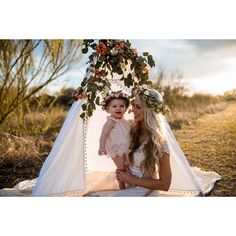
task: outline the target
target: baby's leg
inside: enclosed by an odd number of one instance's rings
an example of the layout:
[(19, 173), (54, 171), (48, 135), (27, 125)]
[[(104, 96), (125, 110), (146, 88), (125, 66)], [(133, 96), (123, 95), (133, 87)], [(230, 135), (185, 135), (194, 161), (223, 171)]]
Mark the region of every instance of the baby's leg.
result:
[[(112, 158), (112, 159), (116, 166), (118, 170), (124, 171), (125, 169), (125, 157), (123, 156), (119, 156), (117, 155), (116, 157)], [(119, 182), (119, 188), (121, 189), (125, 189), (125, 183), (120, 181)]]

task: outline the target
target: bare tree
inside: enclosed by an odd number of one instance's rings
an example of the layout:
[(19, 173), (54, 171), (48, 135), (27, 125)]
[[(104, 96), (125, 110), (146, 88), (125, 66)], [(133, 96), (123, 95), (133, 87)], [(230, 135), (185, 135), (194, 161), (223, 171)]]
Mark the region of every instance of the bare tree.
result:
[(81, 40), (0, 40), (0, 124), (4, 122), (9, 115), (14, 112), (19, 115), (23, 110), (22, 106), (30, 98), (51, 82), (68, 72), (81, 58), (81, 51), (80, 49), (82, 42)]

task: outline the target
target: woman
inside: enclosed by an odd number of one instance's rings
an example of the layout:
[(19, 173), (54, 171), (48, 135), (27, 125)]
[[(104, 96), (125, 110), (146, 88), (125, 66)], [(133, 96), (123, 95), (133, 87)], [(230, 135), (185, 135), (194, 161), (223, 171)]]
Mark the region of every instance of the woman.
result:
[(171, 183), (171, 177), (170, 152), (168, 144), (162, 132), (158, 114), (165, 111), (165, 108), (161, 94), (153, 89), (144, 89), (137, 95), (132, 104), (132, 110), (134, 114), (134, 123), (131, 132), (131, 136), (130, 153), (127, 159), (128, 166), (125, 171), (116, 170), (116, 175), (117, 179), (130, 185), (130, 188), (111, 195), (112, 196), (120, 196), (128, 194), (129, 196), (132, 191), (135, 196), (140, 195), (140, 196), (149, 194), (151, 190), (159, 190), (168, 191)]

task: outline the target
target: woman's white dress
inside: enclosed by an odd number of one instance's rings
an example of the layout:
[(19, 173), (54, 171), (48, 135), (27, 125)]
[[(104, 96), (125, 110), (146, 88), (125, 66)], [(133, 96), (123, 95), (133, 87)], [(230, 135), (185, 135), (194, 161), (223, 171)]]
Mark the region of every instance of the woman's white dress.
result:
[[(143, 144), (141, 144), (139, 148), (134, 152), (133, 157), (133, 162), (131, 166), (129, 168), (131, 172), (132, 175), (135, 176), (139, 178), (143, 178), (144, 173), (142, 169), (141, 170), (141, 165), (145, 158), (144, 151), (145, 145), (147, 144), (148, 140), (149, 139), (145, 140)], [(108, 196), (147, 196), (154, 192), (153, 190), (137, 186), (134, 186), (111, 194)], [(162, 147), (162, 151), (170, 154), (170, 150), (167, 142), (164, 142), (163, 146)], [(158, 193), (155, 193), (155, 195), (158, 195)]]

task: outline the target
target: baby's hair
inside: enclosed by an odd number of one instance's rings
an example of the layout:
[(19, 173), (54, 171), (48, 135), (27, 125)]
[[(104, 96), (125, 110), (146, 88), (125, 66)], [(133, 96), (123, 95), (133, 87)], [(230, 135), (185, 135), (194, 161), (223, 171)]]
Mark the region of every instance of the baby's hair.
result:
[(107, 110), (107, 108), (112, 100), (116, 99), (120, 99), (125, 101), (126, 111), (128, 108), (130, 103), (128, 95), (124, 94), (120, 89), (120, 91), (112, 92), (110, 94), (103, 98), (102, 104), (101, 102), (102, 108), (103, 110)]

